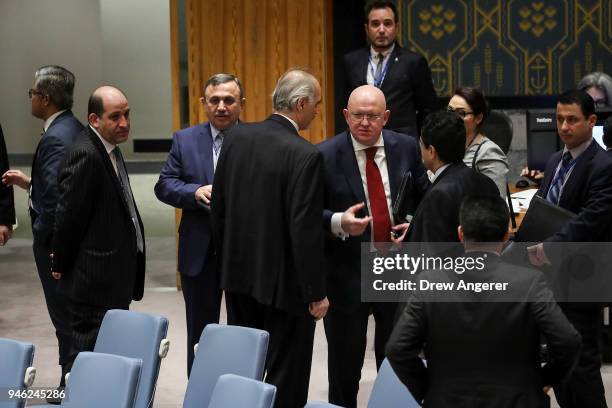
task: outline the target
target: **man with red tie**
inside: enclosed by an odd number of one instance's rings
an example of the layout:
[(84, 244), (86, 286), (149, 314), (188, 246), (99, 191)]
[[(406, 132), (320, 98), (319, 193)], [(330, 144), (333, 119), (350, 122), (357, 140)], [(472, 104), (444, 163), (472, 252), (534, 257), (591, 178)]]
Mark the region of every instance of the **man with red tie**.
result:
[[(329, 402), (346, 407), (355, 407), (366, 347), (366, 337), (368, 318), (371, 310), (376, 321), (375, 348), (377, 368), (384, 360), (384, 348), (392, 329), (396, 303), (361, 303), (360, 255), (362, 243), (370, 243), (370, 252), (382, 252), (385, 242), (401, 241), (408, 224), (393, 225), (391, 210), (403, 174), (409, 170), (417, 179), (424, 171), (415, 138), (383, 128), (389, 117), (383, 92), (374, 86), (365, 85), (355, 89), (350, 95), (347, 106), (343, 111), (349, 129), (318, 145), (324, 157), (326, 190), (323, 223), (328, 235), (325, 248), (328, 277), (328, 295), (333, 305), (324, 319), (328, 348)], [(392, 231), (398, 234), (398, 238), (392, 238)]]

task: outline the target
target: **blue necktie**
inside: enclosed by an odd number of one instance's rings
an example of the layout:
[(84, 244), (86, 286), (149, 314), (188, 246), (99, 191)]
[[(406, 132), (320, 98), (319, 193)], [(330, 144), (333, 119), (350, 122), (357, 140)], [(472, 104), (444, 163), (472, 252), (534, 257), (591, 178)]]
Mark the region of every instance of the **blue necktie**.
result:
[(554, 204), (558, 204), (562, 187), (564, 183), (567, 172), (571, 169), (574, 164), (574, 162), (569, 151), (565, 151), (567, 152), (563, 153), (561, 165), (557, 173), (551, 183), (546, 199), (550, 202)]

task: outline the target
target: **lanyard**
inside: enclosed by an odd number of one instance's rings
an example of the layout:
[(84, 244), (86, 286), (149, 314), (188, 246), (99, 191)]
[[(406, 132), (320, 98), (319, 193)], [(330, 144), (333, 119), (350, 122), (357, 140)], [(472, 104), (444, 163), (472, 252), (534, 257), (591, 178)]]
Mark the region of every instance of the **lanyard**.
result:
[(373, 81), (373, 85), (378, 88), (380, 88), (383, 81), (386, 75), (386, 73), (388, 69), (390, 58), (390, 54), (387, 58), (387, 62), (384, 65), (382, 69), (380, 77), (377, 82), (375, 77), (376, 67), (373, 63), (371, 54), (370, 53), (368, 64), (370, 68)]

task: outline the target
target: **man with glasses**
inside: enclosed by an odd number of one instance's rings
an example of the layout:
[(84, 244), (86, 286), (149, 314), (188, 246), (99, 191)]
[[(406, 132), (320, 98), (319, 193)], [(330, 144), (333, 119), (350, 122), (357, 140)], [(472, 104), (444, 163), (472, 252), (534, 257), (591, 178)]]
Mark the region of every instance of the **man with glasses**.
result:
[(182, 209), (182, 215), (179, 233), (178, 266), (186, 308), (187, 332), (187, 371), (189, 376), (194, 357), (194, 346), (198, 341), (204, 327), (210, 323), (218, 323), (221, 303), (221, 293), (215, 255), (211, 241), (209, 207), (215, 170), (225, 132), (237, 122), (245, 102), (240, 81), (233, 75), (221, 73), (210, 77), (204, 87), (204, 95), (201, 99), (209, 121), (174, 133), (172, 147), (165, 165), (155, 186), (155, 193), (158, 199), (171, 206)]
[[(326, 242), (326, 260), (328, 267), (328, 292), (332, 306), (324, 320), (328, 349), (329, 402), (346, 407), (355, 407), (365, 352), (368, 317), (371, 310), (376, 321), (375, 350), (377, 368), (384, 360), (384, 348), (392, 330), (396, 303), (360, 303), (360, 256), (362, 243), (370, 243), (371, 252), (384, 251), (384, 243), (393, 241), (400, 242), (408, 224), (394, 225), (391, 210), (403, 174), (409, 170), (415, 178), (421, 176), (424, 172), (416, 140), (410, 136), (383, 129), (389, 117), (383, 92), (374, 86), (364, 85), (353, 91), (343, 112), (349, 129), (318, 145), (324, 157), (326, 198), (323, 216), (324, 226), (329, 233)], [(394, 231), (398, 237), (391, 236)]]
[(29, 91), (32, 115), (44, 121), (43, 130), (32, 162), (31, 178), (18, 170), (9, 170), (1, 177), (5, 185), (16, 185), (30, 192), (29, 208), (32, 224), (34, 257), (42, 284), (48, 311), (56, 331), (59, 347), (59, 363), (62, 367), (60, 386), (64, 386), (70, 343), (69, 317), (66, 298), (57, 293), (57, 281), (51, 277), (49, 256), (58, 198), (58, 177), (65, 154), (84, 127), (72, 113), (75, 78), (71, 72), (60, 66), (48, 65), (36, 70), (34, 84)]

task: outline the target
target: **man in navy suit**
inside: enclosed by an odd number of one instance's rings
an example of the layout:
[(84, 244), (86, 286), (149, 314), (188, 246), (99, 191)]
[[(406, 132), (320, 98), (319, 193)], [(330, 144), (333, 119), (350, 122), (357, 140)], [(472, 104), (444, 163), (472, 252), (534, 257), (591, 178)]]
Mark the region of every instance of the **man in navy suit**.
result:
[[(546, 166), (544, 179), (538, 191), (538, 195), (559, 206), (578, 214), (565, 223), (562, 228), (543, 242), (528, 248), (529, 259), (532, 264), (538, 266), (558, 263), (562, 256), (556, 249), (559, 242), (612, 242), (612, 158), (593, 140), (592, 130), (596, 122), (596, 118), (593, 99), (584, 91), (572, 90), (561, 95), (558, 100), (556, 112), (558, 134), (564, 144), (563, 150), (552, 155)], [(568, 382), (561, 387), (553, 388), (561, 408), (576, 407), (606, 407), (605, 394), (600, 372), (601, 364), (601, 353), (599, 343), (601, 328), (601, 305), (597, 303), (562, 303), (561, 307), (568, 319), (581, 334), (583, 343), (578, 364)]]
[[(371, 85), (365, 85), (353, 90), (343, 114), (350, 129), (317, 146), (324, 156), (326, 193), (323, 221), (324, 228), (329, 233), (326, 242), (326, 262), (328, 270), (328, 292), (332, 306), (324, 320), (328, 349), (329, 402), (346, 407), (355, 407), (365, 352), (368, 317), (371, 310), (376, 321), (375, 348), (377, 367), (381, 365), (384, 358), (384, 348), (393, 327), (393, 321), (397, 305), (393, 303), (361, 303), (360, 298), (361, 281), (360, 276), (361, 243), (370, 243), (372, 252), (379, 250), (380, 242), (401, 241), (408, 224), (393, 225), (391, 209), (403, 174), (410, 170), (415, 177), (421, 176), (424, 172), (415, 138), (388, 130), (382, 130), (391, 113), (386, 109), (385, 98), (381, 90)], [(391, 231), (397, 231), (399, 238), (392, 238)]]
[(178, 269), (180, 273), (183, 294), (186, 306), (188, 359), (187, 364), (189, 375), (195, 354), (193, 348), (198, 341), (204, 327), (210, 323), (218, 323), (221, 303), (221, 293), (215, 255), (211, 241), (210, 224), (210, 213), (206, 206), (210, 203), (214, 173), (224, 137), (223, 133), (237, 122), (245, 101), (240, 81), (235, 76), (227, 74), (216, 74), (209, 78), (204, 87), (204, 97), (200, 99), (204, 105), (209, 121), (177, 132), (173, 137), (173, 144), (166, 163), (155, 186), (155, 193), (158, 199), (167, 204), (183, 210), (179, 231)]
[(399, 17), (393, 1), (369, 1), (365, 8), (365, 31), (370, 45), (351, 52), (344, 56), (346, 95), (360, 85), (369, 84), (380, 88), (385, 95), (387, 107), (392, 114), (384, 127), (410, 135), (417, 135), (417, 125), (421, 123), (427, 114), (436, 109), (436, 96), (431, 77), (431, 73), (426, 59), (421, 55), (402, 48), (396, 41)]
[(32, 224), (34, 257), (42, 284), (49, 313), (55, 328), (59, 346), (59, 362), (62, 367), (62, 375), (60, 386), (64, 385), (64, 375), (69, 364), (70, 332), (67, 300), (57, 293), (57, 281), (51, 277), (49, 257), (58, 198), (58, 178), (66, 152), (83, 129), (83, 126), (71, 111), (75, 81), (74, 75), (63, 67), (50, 65), (42, 67), (36, 71), (34, 85), (29, 91), (32, 115), (44, 121), (43, 133), (34, 155), (31, 174), (31, 178), (17, 170), (9, 170), (3, 176), (3, 183), (10, 185), (16, 185), (30, 192), (29, 208)]

